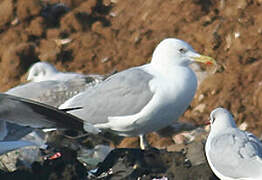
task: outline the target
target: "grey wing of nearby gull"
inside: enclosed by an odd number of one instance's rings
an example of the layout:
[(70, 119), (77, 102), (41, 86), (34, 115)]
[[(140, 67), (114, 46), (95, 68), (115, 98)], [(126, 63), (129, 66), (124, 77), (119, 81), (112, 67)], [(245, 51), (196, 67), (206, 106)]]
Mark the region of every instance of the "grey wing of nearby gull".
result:
[(34, 143), (26, 141), (0, 141), (0, 155), (1, 155), (10, 151), (20, 148), (27, 146), (31, 146), (35, 144)]
[(72, 114), (93, 124), (106, 123), (108, 116), (118, 116), (131, 115), (137, 113), (151, 100), (153, 96), (153, 92), (150, 91), (149, 82), (154, 77), (141, 69), (136, 68), (132, 68), (111, 76), (101, 83), (97, 85), (93, 88), (88, 89), (65, 102), (64, 104), (59, 107), (61, 109), (66, 108), (83, 107), (78, 110), (68, 111)]
[(40, 103), (27, 99), (5, 94), (6, 93), (0, 93), (0, 120), (8, 121), (9, 122), (24, 126), (29, 126), (35, 128), (49, 128), (51, 127), (64, 128), (80, 130), (83, 130), (83, 121), (80, 119), (69, 114), (59, 110), (56, 108)]
[(225, 176), (233, 178), (241, 178), (254, 177), (256, 176), (261, 177), (262, 173), (262, 148), (261, 150), (262, 145), (260, 141), (256, 137), (250, 133), (243, 132), (237, 129), (235, 130), (230, 129), (230, 131), (218, 137), (214, 137), (211, 143), (211, 149), (208, 153), (211, 161), (215, 169)]
[(29, 99), (46, 104), (56, 107), (60, 105), (68, 99), (72, 97), (78, 93), (88, 88), (92, 84), (87, 84), (87, 82), (83, 79), (70, 79), (72, 80), (64, 81), (50, 81), (32, 82), (21, 85), (13, 88), (7, 91), (6, 93), (12, 95)]
[(86, 83), (99, 82), (103, 81), (106, 77), (106, 76), (99, 75), (93, 74), (86, 75), (82, 74), (72, 73), (65, 73), (59, 72), (61, 73), (58, 73), (56, 77), (55, 76), (53, 80), (65, 81), (74, 80), (82, 80), (86, 82)]
[(254, 146), (259, 154), (259, 155), (262, 159), (262, 144), (260, 140), (253, 134), (246, 131), (243, 132), (246, 134), (246, 135), (248, 139)]
[(6, 122), (2, 120), (0, 120), (0, 140), (3, 140), (4, 138), (4, 136), (5, 138), (8, 133), (8, 131), (6, 127)]
[(6, 122), (6, 127), (8, 131), (7, 135), (6, 136), (3, 140), (6, 141), (14, 141), (19, 140), (25, 136), (35, 130), (34, 129), (34, 128), (22, 126), (20, 126), (16, 124)]

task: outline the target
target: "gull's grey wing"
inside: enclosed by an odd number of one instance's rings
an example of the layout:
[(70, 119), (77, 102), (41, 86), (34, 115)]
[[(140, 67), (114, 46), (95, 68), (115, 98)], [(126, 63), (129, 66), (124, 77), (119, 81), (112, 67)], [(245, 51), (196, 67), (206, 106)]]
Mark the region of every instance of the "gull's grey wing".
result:
[(0, 120), (4, 120), (13, 123), (24, 126), (29, 126), (35, 128), (52, 128), (50, 127), (64, 128), (80, 130), (83, 130), (83, 121), (80, 119), (51, 106), (40, 103), (30, 100), (10, 95), (4, 93), (0, 93)]
[(27, 146), (31, 146), (35, 145), (34, 143), (26, 141), (0, 141), (0, 155), (1, 155), (10, 151), (20, 148)]
[(50, 80), (65, 81), (69, 81), (74, 79), (77, 80), (82, 80), (86, 82), (86, 83), (99, 82), (100, 82), (105, 79), (105, 76), (93, 74), (87, 75), (81, 74), (70, 72), (65, 72), (67, 73), (61, 72), (55, 73), (53, 77), (52, 75), (48, 77), (47, 76), (45, 80)]
[(8, 131), (6, 127), (6, 122), (2, 120), (0, 120), (0, 140), (3, 140), (6, 136), (8, 133)]
[(153, 96), (153, 91), (152, 93), (149, 86), (149, 82), (153, 77), (152, 75), (138, 68), (132, 68), (110, 76), (104, 81), (89, 89), (75, 96), (67, 101), (58, 108), (62, 109), (66, 108), (83, 107), (79, 110), (67, 111), (70, 113), (93, 124), (106, 123), (109, 116), (122, 116), (136, 114), (151, 100)]
[(50, 81), (32, 82), (21, 85), (18, 86), (11, 89), (6, 92), (8, 94), (32, 100), (46, 104), (56, 107), (57, 107), (63, 103), (68, 99), (72, 97), (78, 93), (88, 88), (92, 84), (88, 85), (91, 81), (92, 80), (78, 79), (70, 79), (72, 80), (64, 81)]
[(212, 139), (210, 152), (208, 152), (210, 160), (216, 170), (225, 176), (233, 178), (262, 177), (262, 145), (260, 141), (256, 137), (250, 133), (243, 132), (235, 128), (231, 128), (221, 135), (216, 137)]
[(8, 131), (8, 133), (7, 134), (3, 140), (6, 141), (15, 141), (19, 140), (25, 136), (35, 130), (34, 129), (34, 128), (22, 126), (15, 124), (7, 122), (6, 123), (6, 127)]
[(245, 133), (248, 138), (248, 139), (256, 148), (259, 153), (259, 155), (262, 159), (262, 144), (260, 140), (253, 134), (249, 132), (245, 131), (242, 132)]

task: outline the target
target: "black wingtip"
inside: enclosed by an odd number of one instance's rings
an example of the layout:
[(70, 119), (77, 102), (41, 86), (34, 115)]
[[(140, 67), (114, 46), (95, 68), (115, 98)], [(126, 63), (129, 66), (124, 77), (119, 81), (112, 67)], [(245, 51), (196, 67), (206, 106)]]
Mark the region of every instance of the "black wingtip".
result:
[[(27, 99), (3, 93), (0, 93), (0, 119), (3, 120), (8, 120), (14, 122), (14, 123), (20, 120), (20, 124), (23, 124), (20, 119), (27, 121), (28, 118), (28, 122), (25, 123), (30, 125), (30, 122), (34, 122), (39, 121), (40, 124), (42, 120), (43, 121), (50, 121), (50, 123), (55, 124), (55, 127), (60, 128), (72, 129), (79, 130), (83, 130), (83, 120), (76, 117), (63, 111), (51, 106), (34, 101)], [(29, 107), (31, 110), (31, 114), (24, 113), (22, 112), (28, 110)], [(38, 118), (36, 119), (35, 117), (39, 117), (39, 120)]]
[(84, 107), (73, 107), (75, 108), (71, 108), (59, 109), (60, 111), (67, 112), (75, 110), (82, 109)]

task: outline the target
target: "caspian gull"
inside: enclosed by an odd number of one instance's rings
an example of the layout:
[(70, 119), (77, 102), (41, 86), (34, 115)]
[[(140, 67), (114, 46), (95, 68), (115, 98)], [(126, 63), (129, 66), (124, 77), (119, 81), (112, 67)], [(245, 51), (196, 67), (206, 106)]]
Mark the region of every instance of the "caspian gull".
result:
[(82, 109), (68, 111), (73, 115), (89, 123), (94, 124), (97, 128), (111, 131), (124, 136), (140, 136), (140, 145), (144, 149), (144, 134), (161, 129), (171, 124), (173, 120), (177, 120), (187, 108), (193, 99), (197, 86), (197, 79), (195, 74), (189, 66), (191, 63), (198, 62), (209, 64), (216, 64), (215, 60), (210, 57), (201, 55), (195, 52), (189, 44), (179, 39), (168, 38), (162, 41), (156, 48), (153, 54), (152, 61), (148, 64), (131, 68), (115, 74), (111, 76), (101, 83), (92, 88), (86, 90), (68, 100), (58, 108), (63, 109), (78, 107)]

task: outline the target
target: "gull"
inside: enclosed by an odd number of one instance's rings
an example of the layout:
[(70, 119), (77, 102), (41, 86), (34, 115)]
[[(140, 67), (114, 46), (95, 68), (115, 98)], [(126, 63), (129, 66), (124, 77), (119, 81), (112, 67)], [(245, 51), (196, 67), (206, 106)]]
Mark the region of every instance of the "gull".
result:
[(115, 74), (93, 87), (86, 90), (71, 98), (58, 108), (63, 109), (78, 107), (82, 109), (67, 111), (77, 117), (89, 123), (102, 130), (110, 131), (122, 136), (140, 136), (140, 147), (144, 150), (146, 144), (144, 135), (150, 132), (159, 130), (171, 124), (173, 120), (177, 120), (184, 112), (192, 101), (197, 88), (197, 79), (195, 74), (189, 65), (195, 62), (199, 62), (209, 64), (217, 64), (213, 58), (196, 53), (189, 44), (181, 40), (173, 38), (167, 38), (160, 42), (154, 51), (151, 62), (148, 64), (131, 68)]
[(42, 61), (44, 62), (38, 62), (32, 65), (29, 70), (27, 79), (28, 81), (37, 82), (51, 80), (63, 81), (67, 81), (73, 79), (88, 79), (95, 80), (95, 82), (99, 82), (103, 80), (105, 78), (102, 76), (93, 74), (87, 75), (71, 72), (59, 72), (52, 64)]
[(229, 111), (223, 108), (217, 108), (211, 112), (210, 117), (211, 130), (207, 139), (205, 150), (206, 156), (209, 164), (212, 170), (216, 175), (216, 176), (222, 180), (262, 180), (262, 144), (257, 137), (256, 137), (251, 133), (244, 131), (239, 130), (236, 125), (234, 119)]

